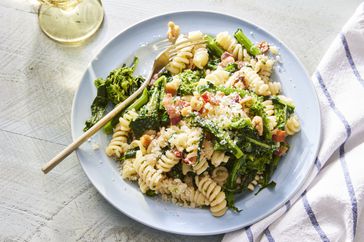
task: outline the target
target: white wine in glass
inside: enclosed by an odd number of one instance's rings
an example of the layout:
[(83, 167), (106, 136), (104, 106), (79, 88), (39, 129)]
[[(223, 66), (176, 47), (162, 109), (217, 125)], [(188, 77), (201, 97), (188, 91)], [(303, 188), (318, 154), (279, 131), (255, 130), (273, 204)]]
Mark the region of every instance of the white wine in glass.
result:
[(52, 39), (62, 43), (68, 43), (72, 44), (79, 43), (87, 39), (95, 33), (100, 27), (104, 17), (104, 12), (100, 0), (40, 0), (41, 4), (38, 14), (40, 27), (45, 34)]

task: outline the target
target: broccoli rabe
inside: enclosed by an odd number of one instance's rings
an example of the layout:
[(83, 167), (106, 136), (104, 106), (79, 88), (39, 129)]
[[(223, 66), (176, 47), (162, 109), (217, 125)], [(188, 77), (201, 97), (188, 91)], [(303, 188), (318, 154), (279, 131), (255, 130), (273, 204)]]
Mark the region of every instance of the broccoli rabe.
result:
[(207, 35), (205, 38), (205, 39), (207, 42), (207, 47), (210, 55), (215, 57), (220, 58), (224, 51), (218, 44), (215, 39), (211, 36)]
[(262, 102), (263, 102), (263, 98), (256, 95), (252, 95), (253, 97), (252, 101), (252, 105), (250, 107), (250, 113), (255, 116), (259, 116), (262, 118), (263, 122), (263, 134), (265, 138), (270, 139), (271, 139), (272, 135), (270, 130), (269, 127), (269, 122), (270, 122), (265, 111), (265, 108)]
[(144, 77), (134, 77), (133, 74), (138, 63), (138, 59), (134, 58), (133, 64), (129, 67), (124, 64), (123, 66), (112, 71), (105, 80), (101, 78), (95, 80), (95, 85), (97, 89), (97, 95), (93, 102), (91, 106), (91, 116), (85, 123), (84, 131), (88, 130), (104, 116), (107, 106), (110, 102), (115, 105), (123, 101), (133, 93), (137, 90), (144, 81)]
[(135, 137), (138, 138), (144, 134), (148, 130), (155, 130), (159, 129), (161, 120), (160, 109), (160, 105), (162, 94), (164, 93), (164, 89), (167, 79), (164, 75), (155, 82), (153, 87), (151, 90), (150, 98), (147, 104), (141, 108), (138, 116), (135, 120), (130, 123), (130, 127)]
[(104, 115), (109, 101), (107, 97), (106, 85), (103, 79), (99, 78), (94, 81), (95, 85), (97, 89), (97, 95), (93, 102), (91, 106), (91, 117), (85, 122), (85, 126), (83, 130), (86, 131), (90, 128), (101, 119)]
[(234, 142), (231, 138), (228, 132), (218, 127), (215, 123), (210, 120), (202, 118), (196, 115), (190, 115), (190, 120), (192, 124), (200, 127), (206, 131), (212, 134), (220, 145), (225, 148), (225, 151), (227, 151), (232, 154), (237, 158), (239, 158), (244, 154), (241, 150)]
[(287, 102), (287, 101), (282, 99), (277, 96), (275, 96), (271, 98), (273, 101), (275, 114), (277, 122), (277, 128), (283, 130), (285, 126), (286, 122), (290, 115), (294, 112), (295, 108), (295, 106), (291, 103)]
[(202, 71), (195, 71), (187, 70), (179, 74), (177, 78), (181, 78), (181, 82), (178, 90), (178, 94), (182, 96), (186, 95), (190, 95), (195, 91), (199, 81), (203, 74)]
[[(131, 110), (135, 110), (135, 111), (139, 110), (142, 106), (148, 102), (148, 90), (144, 88), (143, 92), (140, 97), (131, 104), (126, 110), (126, 111)], [(117, 124), (119, 122), (119, 118), (122, 116), (123, 112), (117, 115), (110, 121), (105, 125), (103, 129), (106, 134), (112, 134), (113, 130), (113, 129)]]
[(227, 201), (228, 207), (232, 209), (233, 211), (237, 212), (241, 211), (239, 209), (235, 207), (235, 203), (234, 194), (237, 190), (237, 179), (240, 175), (244, 173), (246, 168), (246, 159), (245, 155), (239, 159), (235, 160), (229, 172), (229, 176), (226, 183), (225, 188), (226, 199)]
[(225, 70), (231, 73), (233, 73), (237, 71), (238, 69), (238, 65), (235, 63), (229, 63), (225, 68)]
[(261, 52), (259, 48), (255, 46), (247, 36), (243, 33), (242, 29), (238, 29), (235, 33), (234, 36), (238, 42), (246, 48), (249, 53), (250, 54), (254, 56), (261, 54)]
[(209, 60), (207, 64), (207, 68), (211, 70), (216, 70), (218, 66), (218, 65), (221, 61), (221, 59), (216, 57), (211, 57), (213, 58), (209, 58)]
[(114, 70), (110, 73), (105, 81), (107, 86), (108, 99), (115, 105), (123, 101), (138, 89), (141, 84), (145, 79), (141, 77), (134, 77), (133, 74), (135, 70), (139, 59), (135, 58), (131, 67), (127, 67), (125, 64), (120, 68)]

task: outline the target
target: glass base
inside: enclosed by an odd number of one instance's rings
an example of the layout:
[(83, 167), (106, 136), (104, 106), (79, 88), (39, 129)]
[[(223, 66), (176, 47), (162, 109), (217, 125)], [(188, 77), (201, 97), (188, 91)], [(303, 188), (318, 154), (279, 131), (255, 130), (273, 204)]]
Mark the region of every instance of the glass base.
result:
[(41, 4), (38, 14), (40, 27), (45, 34), (52, 39), (62, 43), (66, 43), (73, 44), (81, 42), (87, 39), (95, 33), (100, 27), (104, 17), (104, 13), (102, 5), (99, 0), (83, 0), (76, 5), (71, 6), (68, 8), (62, 8), (47, 4)]

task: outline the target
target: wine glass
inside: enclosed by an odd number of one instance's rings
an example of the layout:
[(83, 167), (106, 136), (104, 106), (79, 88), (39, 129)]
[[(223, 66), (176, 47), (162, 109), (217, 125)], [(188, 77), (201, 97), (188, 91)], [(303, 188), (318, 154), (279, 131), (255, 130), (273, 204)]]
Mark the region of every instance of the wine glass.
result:
[(94, 34), (100, 27), (104, 17), (104, 13), (101, 1), (99, 0), (40, 0), (41, 4), (38, 14), (39, 22), (42, 31), (50, 38), (59, 42), (73, 44), (82, 42)]

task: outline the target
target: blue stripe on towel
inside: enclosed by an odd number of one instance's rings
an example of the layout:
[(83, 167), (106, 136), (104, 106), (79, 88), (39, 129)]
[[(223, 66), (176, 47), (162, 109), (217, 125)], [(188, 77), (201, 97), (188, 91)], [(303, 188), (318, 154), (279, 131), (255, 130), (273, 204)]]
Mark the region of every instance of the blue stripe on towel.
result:
[(350, 126), (348, 122), (343, 115), (337, 108), (330, 95), (324, 83), (320, 73), (317, 70), (316, 75), (321, 88), (328, 101), (330, 106), (341, 121), (344, 125), (347, 133), (347, 137), (346, 140), (351, 134), (351, 130)]
[(351, 203), (352, 208), (353, 224), (353, 238), (354, 240), (356, 234), (357, 218), (357, 201), (355, 193), (350, 176), (345, 160), (345, 149), (344, 147), (346, 142), (351, 135), (351, 128), (348, 122), (345, 118), (343, 114), (337, 109), (328, 91), (320, 73), (317, 70), (316, 75), (319, 83), (322, 90), (328, 101), (330, 106), (339, 118), (343, 124), (345, 128), (346, 132), (346, 138), (342, 145), (340, 147), (339, 152), (340, 158), (340, 162), (342, 167), (345, 180), (349, 195)]
[(346, 56), (353, 72), (359, 82), (364, 86), (364, 81), (357, 69), (351, 54), (348, 43), (344, 34), (342, 33), (340, 33), (340, 38), (342, 42), (343, 46), (345, 50)]
[(301, 195), (303, 203), (303, 204), (307, 214), (308, 215), (312, 225), (318, 233), (322, 241), (327, 242), (329, 242), (330, 241), (324, 232), (321, 228), (311, 207), (307, 199), (306, 195), (306, 191)]
[(272, 236), (268, 227), (267, 227), (264, 232), (265, 236), (266, 236), (268, 241), (271, 242), (275, 242), (274, 238)]
[(254, 242), (253, 234), (250, 227), (251, 226), (245, 228), (247, 237), (248, 237), (249, 242)]
[(353, 237), (354, 239), (356, 234), (357, 220), (357, 201), (355, 193), (348, 169), (345, 160), (345, 149), (344, 147), (345, 143), (340, 146), (339, 151), (340, 161), (343, 171), (346, 184), (349, 194), (351, 202), (352, 211), (353, 221)]

